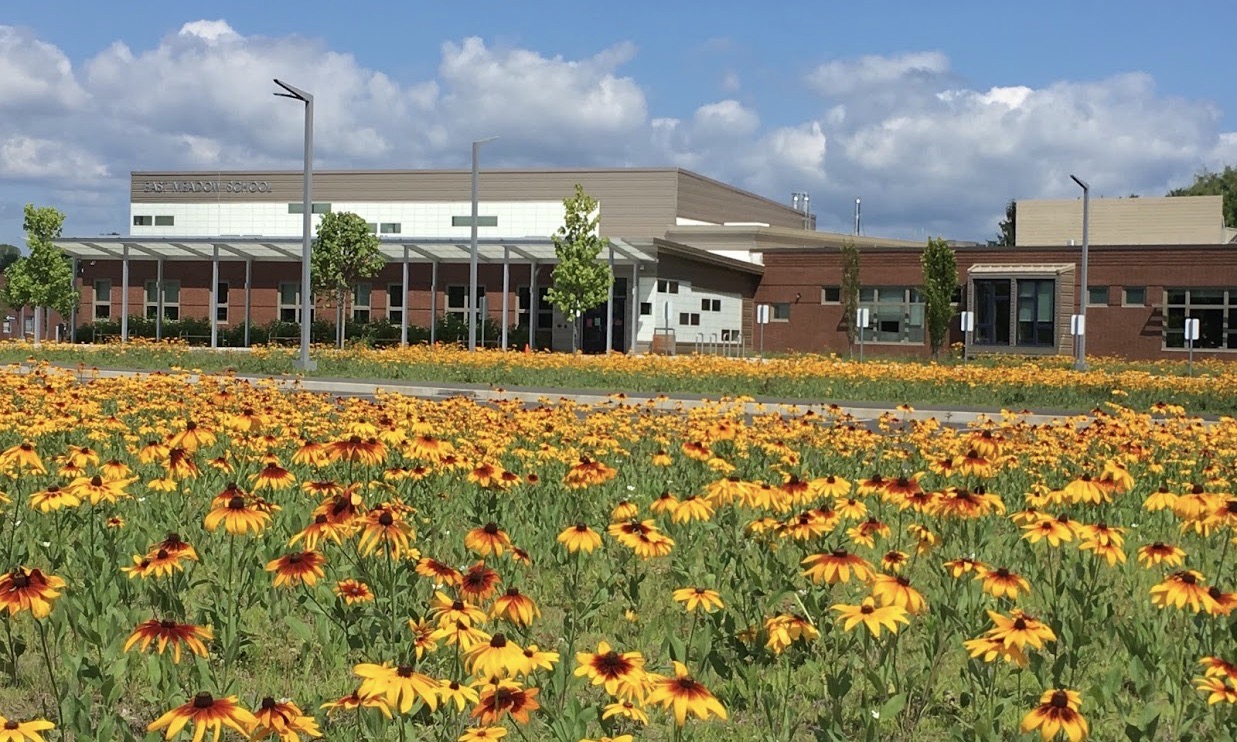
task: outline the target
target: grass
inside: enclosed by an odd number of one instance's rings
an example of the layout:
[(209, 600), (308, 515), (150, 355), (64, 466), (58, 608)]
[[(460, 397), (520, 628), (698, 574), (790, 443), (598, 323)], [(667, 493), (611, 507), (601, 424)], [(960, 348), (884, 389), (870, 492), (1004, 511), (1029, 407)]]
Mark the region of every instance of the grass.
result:
[[(985, 357), (964, 363), (953, 357), (938, 363), (915, 359), (854, 362), (830, 356), (806, 355), (773, 357), (761, 361), (710, 357), (602, 356), (486, 351), (472, 355), (453, 347), (416, 346), (405, 349), (315, 349), (316, 377), (474, 384), (506, 388), (521, 387), (657, 394), (692, 393), (713, 397), (733, 396), (837, 402), (865, 402), (1084, 412), (1111, 401), (1144, 410), (1159, 402), (1180, 406), (1196, 414), (1227, 415), (1237, 413), (1237, 369), (1222, 360), (1196, 363), (1192, 377), (1182, 362), (1133, 362), (1115, 359), (1092, 359), (1088, 372), (1073, 372), (1071, 359), (1063, 357)], [(145, 370), (194, 369), (210, 373), (278, 376), (295, 374), (296, 350), (270, 347), (244, 351), (208, 351), (179, 345), (137, 342), (126, 345), (80, 346), (48, 345), (36, 351), (25, 343), (0, 344), (0, 363), (19, 363), (34, 360), (69, 366)]]

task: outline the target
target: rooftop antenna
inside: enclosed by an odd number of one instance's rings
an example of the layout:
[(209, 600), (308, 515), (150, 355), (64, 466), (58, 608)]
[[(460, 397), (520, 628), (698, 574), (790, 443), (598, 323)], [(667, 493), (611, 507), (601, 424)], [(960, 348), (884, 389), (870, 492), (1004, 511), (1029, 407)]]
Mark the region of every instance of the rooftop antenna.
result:
[(861, 199), (856, 196), (855, 203), (854, 230), (854, 236), (860, 236), (861, 232)]
[(804, 230), (810, 230), (811, 226), (810, 195), (806, 192), (794, 192), (791, 194), (792, 204), (792, 208), (803, 213), (804, 217)]

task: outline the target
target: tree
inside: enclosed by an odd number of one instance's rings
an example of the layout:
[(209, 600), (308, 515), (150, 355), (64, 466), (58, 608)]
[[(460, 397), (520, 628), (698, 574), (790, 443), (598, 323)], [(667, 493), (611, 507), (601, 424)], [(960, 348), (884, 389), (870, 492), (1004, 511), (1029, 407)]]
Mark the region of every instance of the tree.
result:
[(1012, 199), (1007, 202), (1005, 210), (1005, 219), (999, 223), (999, 232), (996, 240), (989, 241), (989, 245), (993, 246), (1012, 247), (1016, 245), (1016, 201)]
[[(386, 262), (380, 251), (380, 241), (362, 217), (352, 212), (331, 212), (322, 216), (311, 251), (311, 279), (314, 290), (334, 298), (337, 303), (337, 345), (342, 349), (345, 338), (345, 308), (348, 296), (357, 282), (374, 276), (383, 268)], [(303, 312), (301, 321), (309, 321), (309, 316)], [(301, 306), (308, 306), (303, 297)]]
[(70, 260), (53, 242), (62, 235), (64, 214), (52, 207), (37, 207), (26, 204), (23, 223), (29, 254), (16, 260), (4, 270), (5, 284), (1, 298), (10, 307), (30, 306), (35, 308), (35, 344), (42, 340), (41, 309), (50, 309), (66, 316), (77, 307), (79, 298)]
[(840, 297), (847, 328), (848, 343), (852, 348), (857, 339), (858, 330), (856, 321), (859, 304), (860, 285), (860, 253), (853, 240), (845, 239), (841, 246), (841, 262), (842, 272), (840, 292)]
[(11, 244), (3, 243), (0, 246), (0, 271), (4, 271), (21, 257), (21, 250), (16, 246)]
[(1169, 191), (1168, 196), (1186, 196), (1219, 195), (1223, 197), (1222, 212), (1225, 226), (1237, 229), (1237, 168), (1227, 164), (1221, 173), (1211, 172), (1205, 168), (1195, 175), (1195, 180), (1190, 186)]
[(598, 202), (587, 194), (578, 182), (573, 195), (564, 199), (565, 223), (552, 237), (558, 263), (552, 271), (553, 286), (548, 289), (547, 296), (550, 303), (558, 309), (572, 326), (572, 351), (578, 350), (578, 321), (584, 312), (609, 300), (613, 277), (608, 265), (598, 261), (601, 251), (609, 245), (609, 239), (597, 235), (599, 219), (597, 212)]
[(950, 322), (954, 313), (954, 308), (951, 303), (953, 295), (957, 287), (957, 269), (954, 249), (943, 238), (930, 238), (921, 256), (924, 284), (921, 290), (925, 303), (925, 322), (927, 327), (932, 355), (936, 357), (948, 336)]

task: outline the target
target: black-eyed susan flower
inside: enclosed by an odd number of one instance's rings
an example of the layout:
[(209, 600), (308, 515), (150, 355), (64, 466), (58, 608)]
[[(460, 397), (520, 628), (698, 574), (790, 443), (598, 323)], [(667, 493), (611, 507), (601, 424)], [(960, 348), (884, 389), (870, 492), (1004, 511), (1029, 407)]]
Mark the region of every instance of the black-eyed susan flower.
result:
[(643, 709), (630, 699), (621, 699), (604, 706), (602, 713), (602, 719), (605, 720), (614, 717), (626, 718), (646, 726), (649, 724), (649, 718), (647, 713)]
[(168, 620), (151, 619), (140, 624), (128, 638), (121, 651), (128, 652), (131, 648), (140, 643), (139, 652), (145, 652), (151, 644), (157, 642), (156, 646), (158, 654), (163, 654), (169, 643), (173, 649), (173, 662), (179, 664), (182, 652), (182, 645), (199, 657), (208, 657), (208, 651), (204, 642), (213, 639), (212, 627), (183, 624)]
[(1162, 563), (1171, 567), (1180, 567), (1184, 562), (1186, 555), (1185, 551), (1175, 546), (1161, 542), (1157, 542), (1139, 548), (1137, 554), (1138, 563), (1149, 569)]
[(527, 724), (530, 720), (530, 713), (539, 709), (540, 705), (536, 699), (540, 688), (527, 688), (515, 681), (503, 678), (496, 683), (485, 687), (480, 694), (480, 700), (471, 713), (474, 718), (478, 718), (482, 724), (496, 724), (508, 717), (513, 721), (520, 724)]
[(671, 520), (675, 523), (687, 523), (693, 521), (706, 521), (712, 518), (714, 508), (705, 497), (693, 495), (681, 500), (671, 513)]
[(1081, 698), (1076, 691), (1064, 689), (1049, 689), (1040, 697), (1040, 705), (1025, 715), (1020, 724), (1020, 728), (1025, 733), (1039, 729), (1043, 740), (1050, 740), (1059, 733), (1064, 733), (1071, 742), (1079, 742), (1087, 737), (1089, 729), (1086, 719), (1080, 714)]
[(944, 566), (951, 574), (955, 578), (959, 578), (965, 574), (976, 571), (987, 569), (987, 565), (970, 558), (960, 558), (945, 562)]
[(613, 696), (619, 693), (620, 686), (637, 684), (643, 676), (644, 658), (640, 652), (627, 652), (621, 653), (613, 649), (609, 643), (603, 640), (599, 642), (595, 653), (581, 652), (576, 654), (577, 666), (573, 674), (578, 677), (587, 677), (593, 685), (603, 686), (606, 692)]
[(486, 742), (501, 739), (507, 735), (508, 731), (506, 728), (499, 726), (475, 727), (464, 731), (462, 735), (458, 738), (457, 742)]
[(801, 565), (809, 566), (802, 574), (818, 584), (834, 584), (838, 582), (848, 583), (853, 575), (856, 580), (866, 581), (872, 578), (875, 572), (871, 564), (859, 556), (840, 549), (831, 552), (811, 555), (801, 560)]
[(326, 445), (325, 450), (328, 460), (333, 461), (346, 462), (366, 466), (377, 466), (387, 459), (387, 448), (378, 438), (364, 438), (358, 435), (352, 435), (345, 439), (335, 441)]
[(64, 508), (79, 507), (82, 503), (82, 498), (76, 493), (70, 489), (62, 489), (56, 485), (51, 485), (45, 490), (32, 494), (29, 499), (30, 507), (46, 513)]
[(1021, 649), (1027, 645), (1041, 650), (1045, 642), (1056, 641), (1056, 636), (1050, 627), (1034, 617), (1015, 608), (1008, 617), (993, 611), (987, 612), (995, 627), (988, 632), (989, 637), (1000, 639), (1004, 644)]
[(296, 483), (296, 477), (291, 472), (283, 468), (277, 463), (272, 461), (267, 463), (264, 468), (250, 477), (255, 492), (265, 489), (276, 490), (284, 489)]
[(569, 553), (574, 553), (581, 550), (587, 553), (591, 553), (597, 548), (601, 546), (601, 536), (584, 523), (578, 523), (558, 533), (557, 541), (564, 545)]
[(462, 580), (462, 574), (458, 569), (437, 560), (427, 557), (423, 557), (417, 561), (415, 572), (419, 575), (434, 580), (438, 583), (451, 586), (458, 586)]
[(55, 728), (55, 723), (42, 719), (34, 719), (22, 722), (0, 716), (0, 742), (44, 742), (45, 738), (42, 736), (42, 732), (51, 730)]
[(304, 551), (286, 554), (268, 562), (265, 566), (266, 571), (275, 573), (274, 587), (304, 585), (313, 586), (325, 573), (323, 567), (326, 562), (325, 556), (313, 551)]
[(539, 609), (534, 601), (515, 587), (510, 587), (505, 593), (496, 598), (491, 608), (491, 617), (504, 619), (518, 626), (529, 626), (535, 618), (541, 615)]
[(488, 617), (485, 611), (480, 607), (465, 600), (453, 599), (442, 592), (436, 592), (431, 601), (430, 614), (440, 625), (447, 625), (459, 620), (471, 626), (478, 626), (484, 624)]
[(891, 604), (878, 607), (871, 596), (864, 598), (860, 605), (834, 604), (830, 609), (839, 612), (838, 620), (843, 622), (843, 630), (849, 632), (861, 622), (874, 637), (879, 637), (883, 628), (893, 633), (898, 633), (898, 623), (909, 624), (905, 608)]
[(964, 641), (963, 644), (972, 659), (981, 659), (985, 662), (992, 662), (999, 658), (1008, 663), (1015, 664), (1021, 667), (1026, 667), (1029, 662), (1023, 649), (1007, 644), (1002, 638), (992, 636), (990, 631), (982, 636)]
[(360, 663), (354, 667), (354, 674), (363, 680), (357, 692), (362, 696), (381, 695), (392, 710), (398, 709), (400, 713), (408, 713), (417, 702), (421, 702), (432, 711), (436, 709), (439, 701), (438, 684), (434, 679), (417, 672), (409, 665), (392, 666), (385, 664)]
[(370, 602), (374, 600), (374, 595), (366, 583), (353, 579), (346, 579), (338, 582), (334, 589), (335, 594), (348, 605), (353, 605), (361, 603)]
[(271, 518), (269, 514), (251, 506), (245, 497), (238, 495), (230, 498), (225, 504), (217, 506), (208, 513), (204, 520), (204, 525), (207, 530), (213, 532), (222, 524), (227, 532), (234, 535), (243, 535), (251, 532), (256, 535), (262, 531), (270, 522)]
[(457, 711), (462, 712), (468, 705), (479, 703), (479, 695), (477, 690), (468, 685), (462, 684), (455, 680), (441, 679), (438, 690), (440, 700), (445, 708), (455, 704)]
[(361, 530), (361, 536), (358, 548), (363, 555), (369, 555), (380, 549), (384, 550), (392, 559), (398, 559), (409, 550), (410, 541), (414, 534), (412, 526), (392, 508), (379, 506), (371, 509), (366, 515)]
[(1184, 570), (1169, 575), (1160, 583), (1151, 588), (1151, 599), (1153, 604), (1161, 608), (1171, 606), (1184, 610), (1187, 605), (1196, 613), (1201, 612), (1215, 613), (1219, 607), (1204, 585), (1204, 578), (1201, 573), (1191, 570)]
[(512, 545), (509, 535), (505, 532), (494, 522), (489, 522), (483, 526), (473, 529), (466, 534), (464, 539), (465, 547), (476, 552), (483, 557), (492, 554), (501, 556), (505, 549), (510, 549)]
[(288, 700), (277, 701), (270, 697), (266, 697), (261, 702), (255, 714), (256, 722), (251, 732), (250, 739), (255, 741), (277, 736), (281, 742), (300, 742), (300, 735), (304, 735), (308, 738), (319, 738), (323, 735), (314, 717), (305, 714), (296, 704)]
[(635, 518), (639, 512), (638, 506), (630, 501), (622, 500), (611, 509), (611, 520), (615, 522), (629, 520)]
[(527, 665), (522, 648), (510, 640), (502, 633), (494, 633), (487, 642), (481, 642), (471, 647), (465, 654), (465, 666), (468, 671), (482, 677), (502, 677), (523, 673)]
[(527, 646), (524, 650), (525, 662), (525, 675), (538, 670), (551, 671), (560, 658), (560, 653), (542, 650), (535, 644)]
[(674, 494), (667, 490), (662, 493), (649, 504), (649, 510), (655, 514), (672, 514), (679, 504), (679, 500)]
[(477, 601), (483, 601), (489, 599), (497, 590), (502, 580), (498, 572), (486, 566), (484, 562), (477, 562), (463, 573), (458, 590), (463, 597)]
[(723, 720), (727, 720), (727, 713), (724, 707), (703, 684), (691, 677), (685, 665), (677, 661), (673, 663), (674, 677), (664, 678), (655, 682), (651, 691), (646, 700), (647, 705), (659, 705), (672, 710), (677, 726), (683, 726), (689, 713), (703, 720), (713, 715)]
[(212, 732), (217, 740), (224, 727), (229, 728), (247, 737), (256, 720), (253, 714), (240, 706), (236, 696), (214, 698), (210, 693), (202, 692), (197, 694), (186, 703), (169, 711), (147, 726), (147, 731), (152, 732), (166, 728), (165, 740), (170, 740), (177, 736), (186, 725), (193, 722), (195, 733), (195, 740), (201, 740), (207, 731)]
[(698, 608), (704, 612), (710, 612), (723, 607), (723, 603), (718, 592), (714, 590), (700, 587), (688, 587), (675, 590), (672, 595), (674, 601), (683, 603), (686, 611), (691, 612)]
[(765, 646), (776, 654), (780, 654), (797, 641), (809, 642), (819, 637), (819, 631), (806, 617), (795, 614), (781, 614), (766, 620), (764, 626), (768, 639)]
[(376, 709), (389, 719), (393, 717), (383, 694), (361, 695), (359, 691), (355, 689), (352, 693), (334, 700), (322, 704), (320, 708), (327, 711), (329, 717), (340, 711), (353, 711), (368, 708)]
[(1004, 567), (993, 569), (985, 567), (981, 569), (976, 569), (976, 579), (982, 580), (982, 587), (984, 591), (998, 598), (1007, 597), (1012, 600), (1017, 598), (1020, 592), (1030, 592), (1030, 584), (1025, 578)]
[(1237, 704), (1237, 682), (1231, 678), (1212, 676), (1212, 677), (1195, 678), (1195, 688), (1201, 692), (1207, 694), (1208, 705), (1222, 703)]
[(54, 602), (60, 595), (65, 586), (65, 581), (56, 576), (48, 574), (37, 568), (29, 569), (19, 566), (0, 576), (0, 606), (8, 610), (10, 617), (24, 611), (29, 611), (36, 618), (44, 618), (50, 615)]
[(462, 652), (466, 652), (475, 646), (489, 642), (491, 638), (489, 634), (461, 620), (456, 620), (452, 622), (441, 622), (438, 629), (434, 630), (427, 639), (432, 642), (444, 641), (450, 646), (457, 646)]
[(4, 450), (0, 455), (0, 467), (8, 469), (24, 470), (34, 474), (43, 474), (47, 471), (33, 443), (28, 440)]

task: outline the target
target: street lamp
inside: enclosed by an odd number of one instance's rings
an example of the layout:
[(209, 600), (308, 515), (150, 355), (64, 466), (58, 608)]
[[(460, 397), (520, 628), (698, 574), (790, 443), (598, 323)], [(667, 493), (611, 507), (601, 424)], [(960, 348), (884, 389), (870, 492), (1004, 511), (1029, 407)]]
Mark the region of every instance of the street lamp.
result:
[(311, 332), (311, 276), (310, 263), (311, 259), (312, 191), (313, 115), (313, 95), (274, 78), (275, 83), (287, 92), (281, 93), (277, 92), (273, 95), (303, 101), (305, 105), (304, 134), (304, 160), (302, 260), (300, 301), (301, 307), (301, 335), (300, 358), (296, 365), (303, 373), (315, 370), (316, 363), (310, 359), (309, 351)]
[(468, 351), (475, 351), (477, 347), (477, 327), (478, 259), (478, 177), (479, 173), (478, 164), (479, 151), (481, 146), (497, 139), (499, 137), (490, 137), (485, 139), (472, 141), (471, 203), (470, 277), (468, 304), (469, 332)]
[(1075, 369), (1081, 371), (1085, 371), (1087, 367), (1086, 356), (1086, 309), (1089, 298), (1088, 272), (1089, 228), (1089, 185), (1071, 173), (1070, 178), (1083, 190), (1082, 243), (1080, 277), (1081, 289), (1079, 293), (1078, 312), (1081, 321), (1077, 338)]

